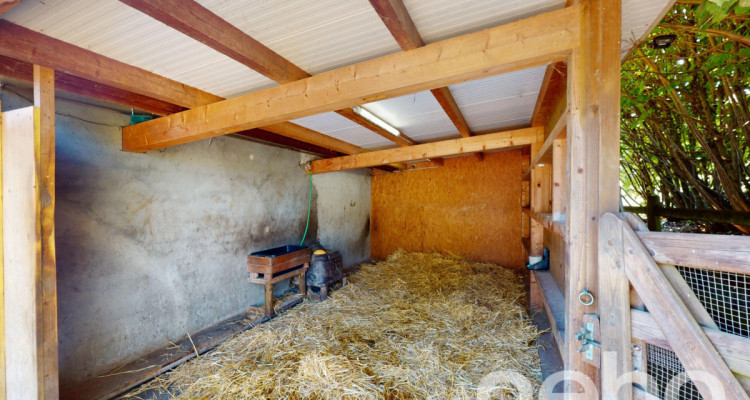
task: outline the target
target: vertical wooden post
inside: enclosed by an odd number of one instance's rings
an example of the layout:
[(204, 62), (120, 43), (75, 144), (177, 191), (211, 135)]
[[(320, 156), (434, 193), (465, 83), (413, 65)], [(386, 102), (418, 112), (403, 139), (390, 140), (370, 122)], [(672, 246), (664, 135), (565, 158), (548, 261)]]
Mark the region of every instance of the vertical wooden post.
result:
[[(588, 306), (578, 301), (579, 293), (587, 288), (599, 302), (607, 293), (598, 289), (598, 220), (605, 212), (617, 212), (619, 201), (619, 133), (621, 0), (583, 0), (582, 23), (580, 48), (573, 51), (569, 59), (568, 70), (568, 105), (569, 113), (567, 147), (570, 164), (568, 170), (567, 200), (568, 208), (566, 218), (567, 237), (566, 288), (566, 310), (565, 366), (567, 370), (582, 372), (595, 382), (599, 380), (597, 369), (587, 363), (582, 353), (578, 353), (580, 343), (574, 339), (574, 334), (580, 330), (584, 314), (596, 314), (598, 302)], [(569, 386), (568, 393), (581, 392), (583, 388)], [(596, 399), (596, 393), (586, 393), (583, 398)]]
[(562, 138), (553, 140), (552, 155), (552, 180), (553, 184), (552, 193), (552, 219), (555, 221), (564, 221), (566, 211), (565, 196), (566, 158), (566, 139)]
[[(547, 213), (551, 212), (551, 199), (552, 195), (551, 174), (551, 170), (549, 165), (536, 165), (532, 167), (530, 182), (530, 207), (532, 211), (539, 213)], [(542, 255), (544, 244), (544, 228), (542, 224), (532, 218), (530, 229), (530, 255)], [(537, 141), (531, 145), (531, 158), (533, 159), (541, 148), (545, 139), (542, 134)]]
[(661, 231), (661, 217), (659, 214), (659, 210), (660, 206), (658, 197), (654, 195), (649, 195), (647, 198), (646, 210), (647, 218), (647, 226), (650, 231)]
[(43, 381), (43, 399), (59, 399), (58, 362), (58, 338), (55, 236), (54, 222), (55, 210), (55, 79), (53, 69), (34, 65), (34, 104), (40, 113), (39, 140), (37, 150), (40, 191), (40, 204), (41, 266), (41, 324), (41, 339), (39, 351), (42, 361), (41, 365)]

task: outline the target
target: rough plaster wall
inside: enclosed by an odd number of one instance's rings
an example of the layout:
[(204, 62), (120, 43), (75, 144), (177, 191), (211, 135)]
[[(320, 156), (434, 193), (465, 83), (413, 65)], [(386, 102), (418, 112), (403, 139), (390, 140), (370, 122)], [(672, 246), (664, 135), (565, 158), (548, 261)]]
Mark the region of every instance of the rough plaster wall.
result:
[[(308, 182), (300, 163), (310, 158), (306, 154), (230, 138), (217, 138), (142, 154), (120, 152), (121, 126), (129, 123), (129, 117), (108, 110), (57, 101), (57, 207), (56, 224), (61, 382), (66, 387), (103, 373), (197, 331), (263, 302), (262, 287), (246, 283), (245, 261), (247, 252), (300, 241), (305, 225), (308, 200)], [(369, 243), (362, 244), (358, 236), (335, 237), (337, 230), (327, 228), (327, 220), (339, 227), (343, 212), (357, 234), (367, 228), (369, 221), (347, 217), (369, 215), (369, 175), (333, 174), (319, 180), (324, 187), (316, 191), (307, 243), (315, 242), (320, 217), (325, 238), (351, 254), (369, 253)], [(3, 110), (27, 106), (29, 102), (5, 91), (0, 94)], [(352, 186), (365, 190), (366, 202), (349, 194)], [(326, 211), (318, 213), (316, 203), (324, 205)], [(344, 201), (348, 209), (334, 207)]]
[(318, 226), (318, 239), (323, 246), (330, 249), (339, 250), (342, 254), (344, 265), (347, 267), (358, 263), (369, 258), (370, 240), (370, 170), (358, 170), (317, 175), (313, 176), (313, 184), (318, 194), (325, 194), (325, 199), (319, 196), (317, 207), (318, 220), (327, 222)]

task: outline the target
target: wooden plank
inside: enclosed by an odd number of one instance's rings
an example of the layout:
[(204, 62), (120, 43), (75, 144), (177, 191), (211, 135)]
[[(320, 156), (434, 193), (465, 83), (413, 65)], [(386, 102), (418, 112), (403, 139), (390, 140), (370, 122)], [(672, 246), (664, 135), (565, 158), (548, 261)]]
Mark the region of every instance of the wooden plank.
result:
[[(750, 377), (750, 338), (743, 337), (723, 332), (717, 329), (708, 327), (702, 327), (703, 331), (732, 372), (746, 377)], [(654, 345), (674, 351), (674, 350), (667, 337), (659, 327), (653, 315), (647, 312), (634, 309), (630, 311), (632, 324), (632, 337)]]
[(570, 51), (579, 45), (580, 7), (569, 7), (501, 26), (441, 41), (410, 51), (389, 55), (324, 73), (301, 80), (127, 127), (123, 128), (123, 150), (141, 152), (216, 136), (320, 113), (354, 106), (361, 103), (375, 101), (470, 80), (524, 69), (565, 58)]
[(535, 138), (541, 128), (526, 128), (517, 130), (500, 132), (490, 134), (423, 144), (412, 146), (371, 152), (330, 159), (316, 160), (311, 163), (313, 174), (377, 166), (394, 163), (436, 158), (480, 151), (501, 149), (517, 147), (530, 144)]
[(36, 146), (38, 142), (39, 112), (33, 106), (3, 113), (2, 149), (3, 175), (3, 217), (5, 316), (5, 365), (13, 367), (6, 370), (6, 393), (8, 399), (22, 399), (43, 398), (38, 348), (38, 325), (41, 272), (40, 220), (38, 174), (38, 165), (36, 157)]
[(307, 128), (290, 122), (285, 123), (265, 125), (262, 129), (267, 131), (298, 140), (348, 155), (364, 153), (370, 151), (365, 149)]
[(566, 93), (567, 67), (564, 62), (560, 62), (548, 65), (545, 73), (532, 117), (531, 126), (546, 126), (549, 120), (555, 118), (554, 113), (558, 103), (561, 99), (564, 107)]
[(21, 0), (0, 0), (0, 15), (4, 14), (17, 5), (20, 4)]
[[(567, 134), (569, 158), (567, 189), (566, 252), (566, 324), (571, 332), (577, 331), (585, 314), (606, 314), (606, 310), (597, 311), (598, 303), (587, 306), (578, 301), (578, 294), (587, 289), (597, 297), (607, 295), (598, 291), (598, 218), (606, 212), (616, 212), (619, 208), (619, 147), (620, 59), (621, 2), (617, 0), (587, 0), (582, 2), (581, 48), (573, 50), (568, 62), (567, 107), (569, 112)], [(568, 370), (584, 373), (594, 382), (598, 382), (600, 372), (589, 364), (572, 339), (566, 341), (565, 364)], [(584, 388), (569, 387), (568, 393), (579, 393)], [(596, 394), (586, 392), (582, 398), (593, 399)]]
[(130, 65), (103, 56), (88, 50), (61, 41), (4, 20), (0, 20), (0, 54), (18, 60), (51, 68), (61, 72), (167, 102), (185, 107), (193, 107), (205, 105), (221, 100), (222, 98)]
[(692, 371), (710, 371), (720, 384), (727, 399), (748, 399), (748, 395), (734, 376), (703, 330), (694, 319), (659, 267), (654, 261), (635, 233), (626, 224), (621, 224), (623, 228), (623, 236), (625, 244), (624, 258), (628, 277), (648, 308), (656, 323), (664, 334), (688, 373), (701, 393), (706, 397), (711, 391), (711, 387), (697, 376), (692, 375)]
[(638, 232), (638, 237), (649, 251), (657, 263), (676, 265), (745, 274), (750, 274), (750, 237), (741, 236), (683, 233), (659, 232)]
[(718, 329), (718, 326), (682, 276), (674, 266), (670, 265), (660, 265), (662, 271), (672, 287), (686, 306), (692, 316), (700, 326)]
[(630, 285), (625, 271), (623, 251), (623, 234), (620, 216), (609, 212), (600, 218), (598, 252), (599, 250), (599, 282), (598, 289), (599, 293), (606, 294), (599, 297), (599, 307), (602, 313), (600, 326), (601, 338), (601, 352), (608, 355), (602, 362), (606, 363), (601, 368), (601, 393), (602, 399), (613, 400), (621, 399), (628, 400), (632, 399), (632, 389), (627, 386), (621, 387), (618, 379), (633, 370), (631, 350), (630, 313)]
[(566, 168), (567, 164), (566, 155), (566, 139), (558, 138), (553, 141), (552, 154), (552, 216), (553, 221), (564, 221), (566, 210), (565, 198), (566, 188)]
[(40, 204), (41, 210), (40, 218), (41, 226), (41, 293), (39, 297), (41, 302), (41, 321), (42, 339), (38, 344), (38, 350), (42, 361), (43, 389), (43, 399), (59, 399), (58, 357), (57, 284), (55, 233), (55, 172), (56, 168), (55, 145), (56, 140), (55, 127), (55, 72), (51, 69), (34, 65), (34, 104), (40, 113), (39, 127), (40, 135), (37, 152), (39, 159)]

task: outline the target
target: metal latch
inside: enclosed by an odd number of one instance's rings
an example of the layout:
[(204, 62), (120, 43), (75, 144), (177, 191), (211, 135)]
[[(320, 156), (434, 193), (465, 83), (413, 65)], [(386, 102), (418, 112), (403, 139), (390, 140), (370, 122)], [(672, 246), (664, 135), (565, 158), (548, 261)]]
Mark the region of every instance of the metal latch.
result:
[(584, 326), (581, 327), (579, 332), (574, 335), (575, 340), (581, 342), (581, 347), (579, 348), (578, 353), (585, 353), (585, 357), (590, 361), (594, 361), (594, 348), (601, 348), (601, 344), (595, 340), (597, 332), (596, 331), (596, 326), (594, 322), (586, 322)]

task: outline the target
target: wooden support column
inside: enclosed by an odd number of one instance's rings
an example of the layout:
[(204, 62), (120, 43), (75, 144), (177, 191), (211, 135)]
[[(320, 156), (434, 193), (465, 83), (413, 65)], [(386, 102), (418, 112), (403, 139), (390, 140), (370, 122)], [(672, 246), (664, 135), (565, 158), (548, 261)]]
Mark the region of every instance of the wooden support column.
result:
[[(551, 182), (551, 167), (547, 164), (531, 165), (530, 198), (531, 202), (530, 205), (531, 211), (540, 214), (551, 212), (552, 185)], [(530, 249), (531, 255), (537, 256), (542, 255), (544, 244), (544, 226), (532, 217), (530, 231)], [(538, 141), (531, 144), (531, 154), (534, 155), (541, 151), (543, 144), (543, 136), (540, 136)]]
[[(605, 213), (618, 211), (619, 183), (619, 133), (621, 0), (585, 0), (583, 2), (579, 48), (573, 50), (568, 62), (568, 106), (569, 114), (567, 141), (570, 163), (568, 171), (566, 227), (567, 231), (566, 254), (566, 331), (564, 360), (566, 369), (583, 373), (596, 383), (600, 382), (598, 370), (585, 359), (584, 354), (577, 352), (581, 344), (573, 338), (581, 327), (584, 314), (597, 314), (597, 307), (601, 304), (601, 315), (608, 311), (601, 300), (610, 295), (598, 288), (598, 231), (599, 217)], [(594, 294), (594, 305), (587, 306), (578, 301), (578, 295), (585, 289)], [(570, 384), (567, 391), (569, 396), (578, 396), (583, 389), (580, 385)], [(596, 399), (597, 393), (586, 393), (575, 398)], [(610, 321), (602, 320), (603, 325)]]
[(564, 221), (566, 210), (565, 195), (566, 179), (566, 167), (568, 164), (566, 158), (566, 138), (562, 138), (553, 140), (552, 155), (552, 217), (552, 221)]
[(59, 395), (58, 374), (58, 338), (56, 270), (55, 233), (54, 224), (55, 204), (55, 71), (49, 68), (34, 65), (34, 105), (40, 112), (39, 129), (39, 140), (36, 151), (39, 164), (40, 206), (41, 264), (41, 300), (40, 326), (42, 333), (38, 346), (42, 372), (44, 399), (57, 399)]
[(5, 399), (6, 391), (6, 377), (5, 354), (5, 304), (4, 297), (5, 293), (4, 286), (4, 241), (4, 227), (3, 216), (4, 212), (3, 199), (4, 190), (3, 181), (3, 115), (0, 111), (0, 399)]

